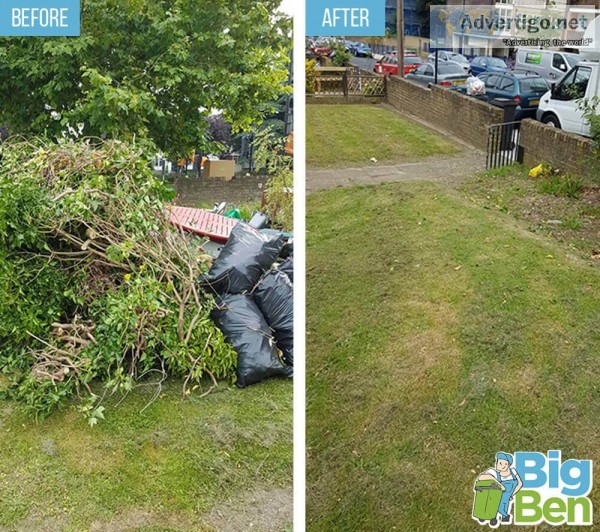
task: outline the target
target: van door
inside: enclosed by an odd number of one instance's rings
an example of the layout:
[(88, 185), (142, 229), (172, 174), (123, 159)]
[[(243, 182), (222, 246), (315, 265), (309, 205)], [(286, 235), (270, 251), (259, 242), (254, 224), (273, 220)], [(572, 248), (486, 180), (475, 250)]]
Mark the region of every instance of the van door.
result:
[(551, 96), (552, 106), (558, 116), (563, 129), (570, 132), (582, 134), (584, 125), (583, 111), (580, 107), (581, 101), (585, 97), (592, 71), (591, 67), (585, 66), (576, 66), (556, 85), (553, 96)]
[[(596, 115), (600, 114), (600, 72), (598, 68), (594, 68), (590, 79), (588, 83), (585, 98), (590, 105), (596, 104), (596, 108), (595, 111)], [(581, 135), (590, 136), (590, 126), (589, 121), (584, 118), (581, 125)]]

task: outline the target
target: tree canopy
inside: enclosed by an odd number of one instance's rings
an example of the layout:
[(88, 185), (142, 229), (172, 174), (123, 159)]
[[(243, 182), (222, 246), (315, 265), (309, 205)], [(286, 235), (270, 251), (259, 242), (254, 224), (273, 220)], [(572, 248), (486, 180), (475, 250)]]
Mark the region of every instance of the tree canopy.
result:
[(291, 46), (291, 20), (277, 10), (281, 0), (82, 0), (81, 38), (0, 38), (0, 124), (7, 124), (11, 134), (19, 133), (59, 137), (68, 131), (106, 138), (149, 138), (165, 153), (176, 156), (187, 155), (195, 148), (211, 142), (206, 118), (211, 109), (221, 109), (234, 132), (247, 129), (259, 122), (284, 90)]

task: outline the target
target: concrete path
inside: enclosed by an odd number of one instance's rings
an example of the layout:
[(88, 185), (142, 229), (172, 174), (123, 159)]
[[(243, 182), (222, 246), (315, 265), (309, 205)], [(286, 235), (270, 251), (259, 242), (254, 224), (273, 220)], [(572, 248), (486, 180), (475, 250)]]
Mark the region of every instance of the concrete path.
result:
[(420, 180), (442, 182), (452, 185), (456, 185), (465, 178), (485, 170), (485, 153), (477, 150), (471, 149), (455, 156), (442, 158), (434, 157), (417, 162), (385, 166), (373, 164), (369, 167), (356, 168), (314, 169), (306, 168), (306, 189), (308, 194), (315, 191), (340, 187), (346, 187), (358, 185), (372, 185), (389, 182), (416, 181)]

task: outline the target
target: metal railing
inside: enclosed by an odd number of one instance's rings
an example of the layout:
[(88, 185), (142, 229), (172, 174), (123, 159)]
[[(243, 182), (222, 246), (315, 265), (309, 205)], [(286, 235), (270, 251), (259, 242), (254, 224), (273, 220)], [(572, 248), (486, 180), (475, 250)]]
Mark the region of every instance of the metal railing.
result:
[(488, 126), (488, 133), (486, 155), (486, 170), (497, 168), (518, 162), (522, 162), (522, 150), (519, 145), (520, 137), (520, 122), (507, 122)]

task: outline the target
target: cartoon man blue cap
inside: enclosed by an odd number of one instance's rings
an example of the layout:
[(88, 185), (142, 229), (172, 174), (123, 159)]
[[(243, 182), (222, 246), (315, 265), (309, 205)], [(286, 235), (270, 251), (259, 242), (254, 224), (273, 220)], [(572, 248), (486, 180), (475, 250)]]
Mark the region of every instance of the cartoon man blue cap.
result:
[(498, 452), (496, 455), (496, 460), (504, 460), (508, 461), (510, 467), (513, 463), (513, 458), (510, 454), (502, 452)]
[(497, 527), (499, 513), (501, 525), (509, 525), (512, 521), (512, 517), (509, 512), (512, 505), (513, 498), (522, 486), (522, 481), (517, 471), (512, 467), (513, 463), (513, 455), (503, 452), (498, 452), (495, 457), (496, 461), (495, 466), (481, 473), (477, 478), (476, 484), (480, 481), (488, 481), (492, 480), (502, 491), (501, 496), (497, 503), (498, 504), (496, 512), (493, 517), (487, 515), (487, 508), (486, 506), (486, 516), (472, 515), (482, 523), (488, 520), (491, 527)]

